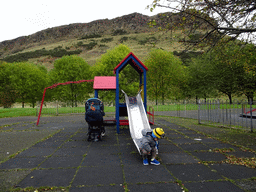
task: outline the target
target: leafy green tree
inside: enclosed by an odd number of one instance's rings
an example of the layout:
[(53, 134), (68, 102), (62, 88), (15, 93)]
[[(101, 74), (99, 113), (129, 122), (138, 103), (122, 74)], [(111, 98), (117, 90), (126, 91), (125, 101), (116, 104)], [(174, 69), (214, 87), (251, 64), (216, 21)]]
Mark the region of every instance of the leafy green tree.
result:
[(205, 99), (212, 95), (216, 94), (216, 89), (213, 84), (214, 78), (210, 70), (211, 70), (210, 57), (212, 56), (209, 54), (205, 54), (192, 60), (188, 68), (188, 77), (187, 86), (188, 84), (187, 90), (188, 88), (187, 96), (190, 97), (194, 97), (197, 99), (196, 100), (200, 98), (205, 98)]
[(213, 58), (209, 60), (212, 65), (212, 71), (210, 72), (214, 73), (215, 78), (214, 82), (217, 89), (221, 92), (225, 94), (229, 97), (230, 103), (232, 103), (232, 95), (239, 93), (239, 85), (241, 81), (241, 77), (244, 73), (243, 62), (241, 62), (241, 57), (240, 53), (241, 47), (234, 42), (230, 42), (230, 43), (218, 46), (210, 52), (213, 57)]
[[(54, 64), (54, 68), (50, 72), (50, 76), (51, 80), (50, 81), (52, 84), (63, 83), (71, 81), (85, 80), (89, 80), (93, 77), (92, 76), (90, 72), (90, 67), (88, 63), (81, 58), (82, 57), (71, 55), (73, 56), (65, 56), (60, 59), (56, 60)], [(77, 101), (82, 101), (86, 98), (84, 97), (89, 97), (89, 93), (93, 92), (92, 91), (92, 83), (88, 83), (74, 84), (72, 83), (67, 85), (61, 86), (59, 86), (53, 90), (54, 94), (54, 98), (61, 101), (71, 101), (72, 107), (74, 107), (74, 103), (77, 107)]]
[[(129, 48), (125, 45), (121, 44), (110, 50), (108, 50), (107, 53), (103, 54), (101, 57), (92, 68), (93, 76), (115, 76), (114, 72), (114, 68), (131, 52)], [(120, 82), (119, 81), (120, 89), (124, 90), (128, 95), (134, 95), (138, 92), (139, 88), (139, 74), (129, 65), (128, 65), (120, 72), (119, 76)], [(99, 94), (99, 98), (103, 99), (105, 101), (110, 102), (114, 101), (115, 96), (115, 92), (104, 92), (100, 91)], [(124, 98), (123, 94), (120, 91), (120, 99)]]
[(115, 67), (131, 52), (129, 47), (128, 47), (125, 45), (121, 44), (117, 46), (110, 50), (106, 50), (108, 51), (100, 57), (96, 62), (92, 69), (93, 71), (93, 75), (96, 76), (114, 76), (114, 74), (113, 72)]
[(24, 109), (24, 103), (27, 102), (32, 104), (33, 108), (35, 107), (36, 101), (40, 101), (45, 87), (47, 82), (47, 77), (45, 71), (44, 71), (40, 69), (34, 64), (26, 62), (22, 62), (18, 63), (14, 63), (11, 66), (12, 73), (10, 77), (14, 90), (17, 91), (19, 98), (16, 100), (22, 102), (22, 106)]
[(11, 76), (12, 72), (11, 68), (11, 64), (4, 62), (0, 62), (0, 106), (2, 106), (5, 108), (10, 108), (13, 103), (15, 103), (15, 101), (17, 98), (17, 92), (14, 88), (12, 84), (10, 76)]
[(236, 50), (238, 51), (233, 54), (238, 56), (238, 60), (243, 66), (243, 73), (240, 74), (239, 81), (239, 90), (240, 90), (247, 96), (248, 100), (249, 103), (251, 99), (252, 103), (253, 101), (253, 97), (256, 90), (256, 53), (256, 49), (255, 45), (251, 44), (246, 44), (239, 47), (241, 48)]
[(181, 88), (182, 84), (185, 84), (185, 68), (182, 64), (181, 60), (173, 55), (173, 53), (169, 52), (159, 49), (152, 49), (144, 63), (148, 67), (149, 71), (147, 73), (147, 88), (148, 94), (150, 98), (155, 100), (157, 105), (160, 98), (163, 105), (165, 100), (170, 98), (177, 99), (183, 96)]
[(255, 57), (253, 53), (254, 48), (249, 51), (245, 49), (243, 44), (236, 42), (230, 42), (221, 44), (221, 43), (212, 50), (198, 58), (191, 64), (189, 68), (190, 74), (190, 87), (192, 91), (196, 95), (201, 97), (203, 93), (206, 96), (212, 93), (211, 89), (212, 90), (216, 89), (216, 90), (227, 95), (229, 99), (230, 103), (232, 103), (232, 96), (236, 94), (241, 94), (241, 92), (248, 94), (253, 94), (255, 91), (255, 77), (254, 79), (255, 71)]

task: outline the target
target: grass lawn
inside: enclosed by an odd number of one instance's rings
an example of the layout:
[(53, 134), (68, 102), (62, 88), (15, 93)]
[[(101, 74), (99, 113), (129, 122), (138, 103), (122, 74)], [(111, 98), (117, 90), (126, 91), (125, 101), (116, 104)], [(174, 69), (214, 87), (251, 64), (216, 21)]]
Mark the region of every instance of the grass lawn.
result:
[[(3, 109), (4, 108), (0, 109), (0, 118), (10, 117), (29, 116), (37, 116), (39, 112), (39, 109), (35, 108), (11, 108)], [(170, 104), (166, 105), (153, 105), (154, 111), (177, 111), (194, 110), (198, 110), (198, 105), (194, 104)], [(219, 106), (217, 105), (201, 105), (201, 110), (212, 109), (242, 109), (242, 105), (240, 104), (230, 104), (232, 105), (226, 104), (220, 104)], [(59, 107), (58, 110), (58, 114), (77, 113), (84, 113), (85, 111), (84, 107), (73, 107), (75, 108), (67, 107)], [(44, 115), (48, 115), (52, 116), (57, 115), (57, 109), (55, 108), (43, 108), (41, 114)], [(112, 107), (104, 106), (104, 111), (107, 112), (115, 112), (115, 107)], [(250, 105), (244, 105), (246, 109), (246, 111), (249, 111), (250, 107)], [(256, 109), (256, 105), (252, 105), (252, 109)]]
[[(37, 116), (39, 112), (39, 109), (35, 108), (8, 108), (6, 109), (0, 109), (0, 118), (10, 117), (29, 116)], [(172, 104), (174, 105), (165, 105), (151, 106), (153, 107), (155, 111), (168, 111), (187, 110), (198, 110), (198, 109), (197, 105), (192, 104), (184, 105), (178, 105)], [(75, 108), (67, 107), (62, 107), (58, 108), (58, 114), (77, 113), (84, 113), (85, 111), (84, 107), (73, 107)], [(57, 114), (57, 109), (55, 108), (42, 108), (41, 116), (42, 115), (53, 115), (53, 116)], [(115, 112), (115, 107), (112, 107), (104, 106), (104, 111), (107, 112)]]
[[(37, 116), (39, 112), (39, 109), (35, 108), (8, 108), (6, 109), (0, 109), (0, 118), (12, 117), (27, 116)], [(67, 107), (60, 107), (62, 108), (58, 108), (58, 112), (59, 114), (76, 113), (84, 113), (85, 111), (84, 107), (77, 107), (73, 108)], [(56, 108), (42, 108), (41, 116), (42, 115), (51, 115), (53, 116), (57, 114), (57, 110)], [(105, 112), (113, 112), (115, 111), (115, 107), (109, 107), (105, 106), (104, 109)]]

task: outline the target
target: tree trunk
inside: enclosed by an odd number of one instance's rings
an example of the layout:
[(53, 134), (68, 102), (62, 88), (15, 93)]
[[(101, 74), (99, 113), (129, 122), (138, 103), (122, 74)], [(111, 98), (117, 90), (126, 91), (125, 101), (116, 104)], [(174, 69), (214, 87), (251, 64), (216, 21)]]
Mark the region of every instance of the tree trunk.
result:
[(75, 107), (77, 107), (77, 94), (75, 94)]
[(232, 98), (231, 94), (228, 94), (229, 100), (230, 102), (228, 103), (232, 104)]
[(251, 104), (252, 101), (252, 105), (254, 103), (253, 98), (254, 97), (247, 96), (248, 102), (248, 104)]
[(158, 105), (158, 92), (157, 89), (158, 91), (157, 87), (158, 88), (156, 83), (156, 87), (155, 85), (156, 88), (155, 91), (156, 105)]
[(72, 83), (70, 84), (71, 88), (71, 97), (72, 109), (74, 107), (74, 103), (73, 94), (73, 84)]
[(253, 94), (254, 96), (253, 92), (246, 92), (246, 94), (244, 95), (246, 95), (248, 100), (248, 104), (250, 104), (251, 100), (253, 105)]
[(162, 105), (164, 105), (164, 93), (162, 91)]
[(161, 79), (161, 84), (160, 88), (162, 91), (161, 90), (162, 94), (162, 105), (164, 105), (164, 91), (166, 90), (163, 90), (164, 88), (163, 75)]

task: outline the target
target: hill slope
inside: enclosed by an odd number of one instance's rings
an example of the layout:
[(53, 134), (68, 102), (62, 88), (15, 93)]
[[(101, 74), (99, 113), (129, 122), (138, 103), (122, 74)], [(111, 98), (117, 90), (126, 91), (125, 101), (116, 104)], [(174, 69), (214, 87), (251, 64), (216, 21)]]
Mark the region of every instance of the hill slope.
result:
[[(143, 61), (152, 47), (161, 48), (170, 51), (178, 50), (179, 51), (184, 49), (182, 45), (179, 41), (182, 35), (180, 31), (176, 30), (175, 32), (162, 32), (158, 30), (158, 27), (164, 27), (166, 23), (170, 23), (170, 18), (161, 16), (164, 14), (159, 14), (151, 17), (136, 13), (126, 15), (110, 20), (106, 19), (102, 20), (93, 21), (89, 23), (81, 23), (73, 24), (51, 28), (38, 32), (29, 36), (20, 37), (12, 40), (0, 42), (0, 59), (6, 60), (8, 62), (18, 61), (24, 59), (37, 64), (43, 64), (50, 70), (53, 66), (54, 60), (61, 56), (63, 54), (72, 54), (73, 52), (84, 58), (92, 66), (98, 58), (109, 49), (110, 49), (121, 43), (125, 44), (130, 47), (133, 52)], [(164, 13), (172, 17), (172, 25), (175, 27), (181, 18), (179, 14)], [(153, 20), (157, 21), (157, 25), (151, 28), (147, 24)]]

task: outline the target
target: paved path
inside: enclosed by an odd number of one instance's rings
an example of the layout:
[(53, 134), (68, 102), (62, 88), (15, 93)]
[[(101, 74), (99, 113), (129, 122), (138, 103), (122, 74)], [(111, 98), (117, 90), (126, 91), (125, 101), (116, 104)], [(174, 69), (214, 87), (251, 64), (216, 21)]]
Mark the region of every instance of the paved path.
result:
[[(62, 191), (76, 192), (81, 191), (125, 191), (125, 188), (131, 191), (165, 191), (183, 192), (182, 186), (191, 191), (211, 191), (215, 192), (222, 191), (229, 191), (236, 192), (248, 190), (252, 192), (256, 190), (255, 180), (251, 180), (250, 178), (256, 177), (256, 170), (241, 166), (218, 163), (227, 158), (224, 154), (211, 152), (215, 148), (233, 148), (235, 151), (227, 153), (239, 156), (255, 156), (255, 154), (242, 152), (240, 149), (205, 136), (194, 131), (171, 123), (159, 118), (156, 119), (157, 124), (151, 128), (158, 126), (164, 127), (167, 137), (160, 141), (159, 156), (161, 163), (159, 166), (152, 165), (144, 166), (142, 160), (135, 147), (130, 137), (129, 129), (125, 128), (121, 129), (120, 134), (116, 134), (115, 126), (106, 126), (106, 135), (101, 142), (87, 142), (87, 125), (84, 120), (82, 115), (68, 117), (53, 117), (43, 118), (39, 126), (35, 128), (34, 123), (23, 123), (5, 127), (5, 130), (11, 129), (10, 133), (14, 133), (16, 129), (18, 133), (22, 133), (22, 125), (25, 132), (35, 132), (48, 131), (53, 136), (38, 143), (35, 142), (28, 148), (13, 158), (6, 161), (0, 164), (0, 182), (12, 184), (17, 188), (25, 188), (30, 186), (37, 188), (43, 186), (54, 187), (64, 187)], [(201, 164), (208, 161), (208, 165)], [(8, 178), (14, 178), (8, 182)], [(0, 147), (0, 150), (5, 150)], [(40, 131), (33, 131), (35, 129)]]

